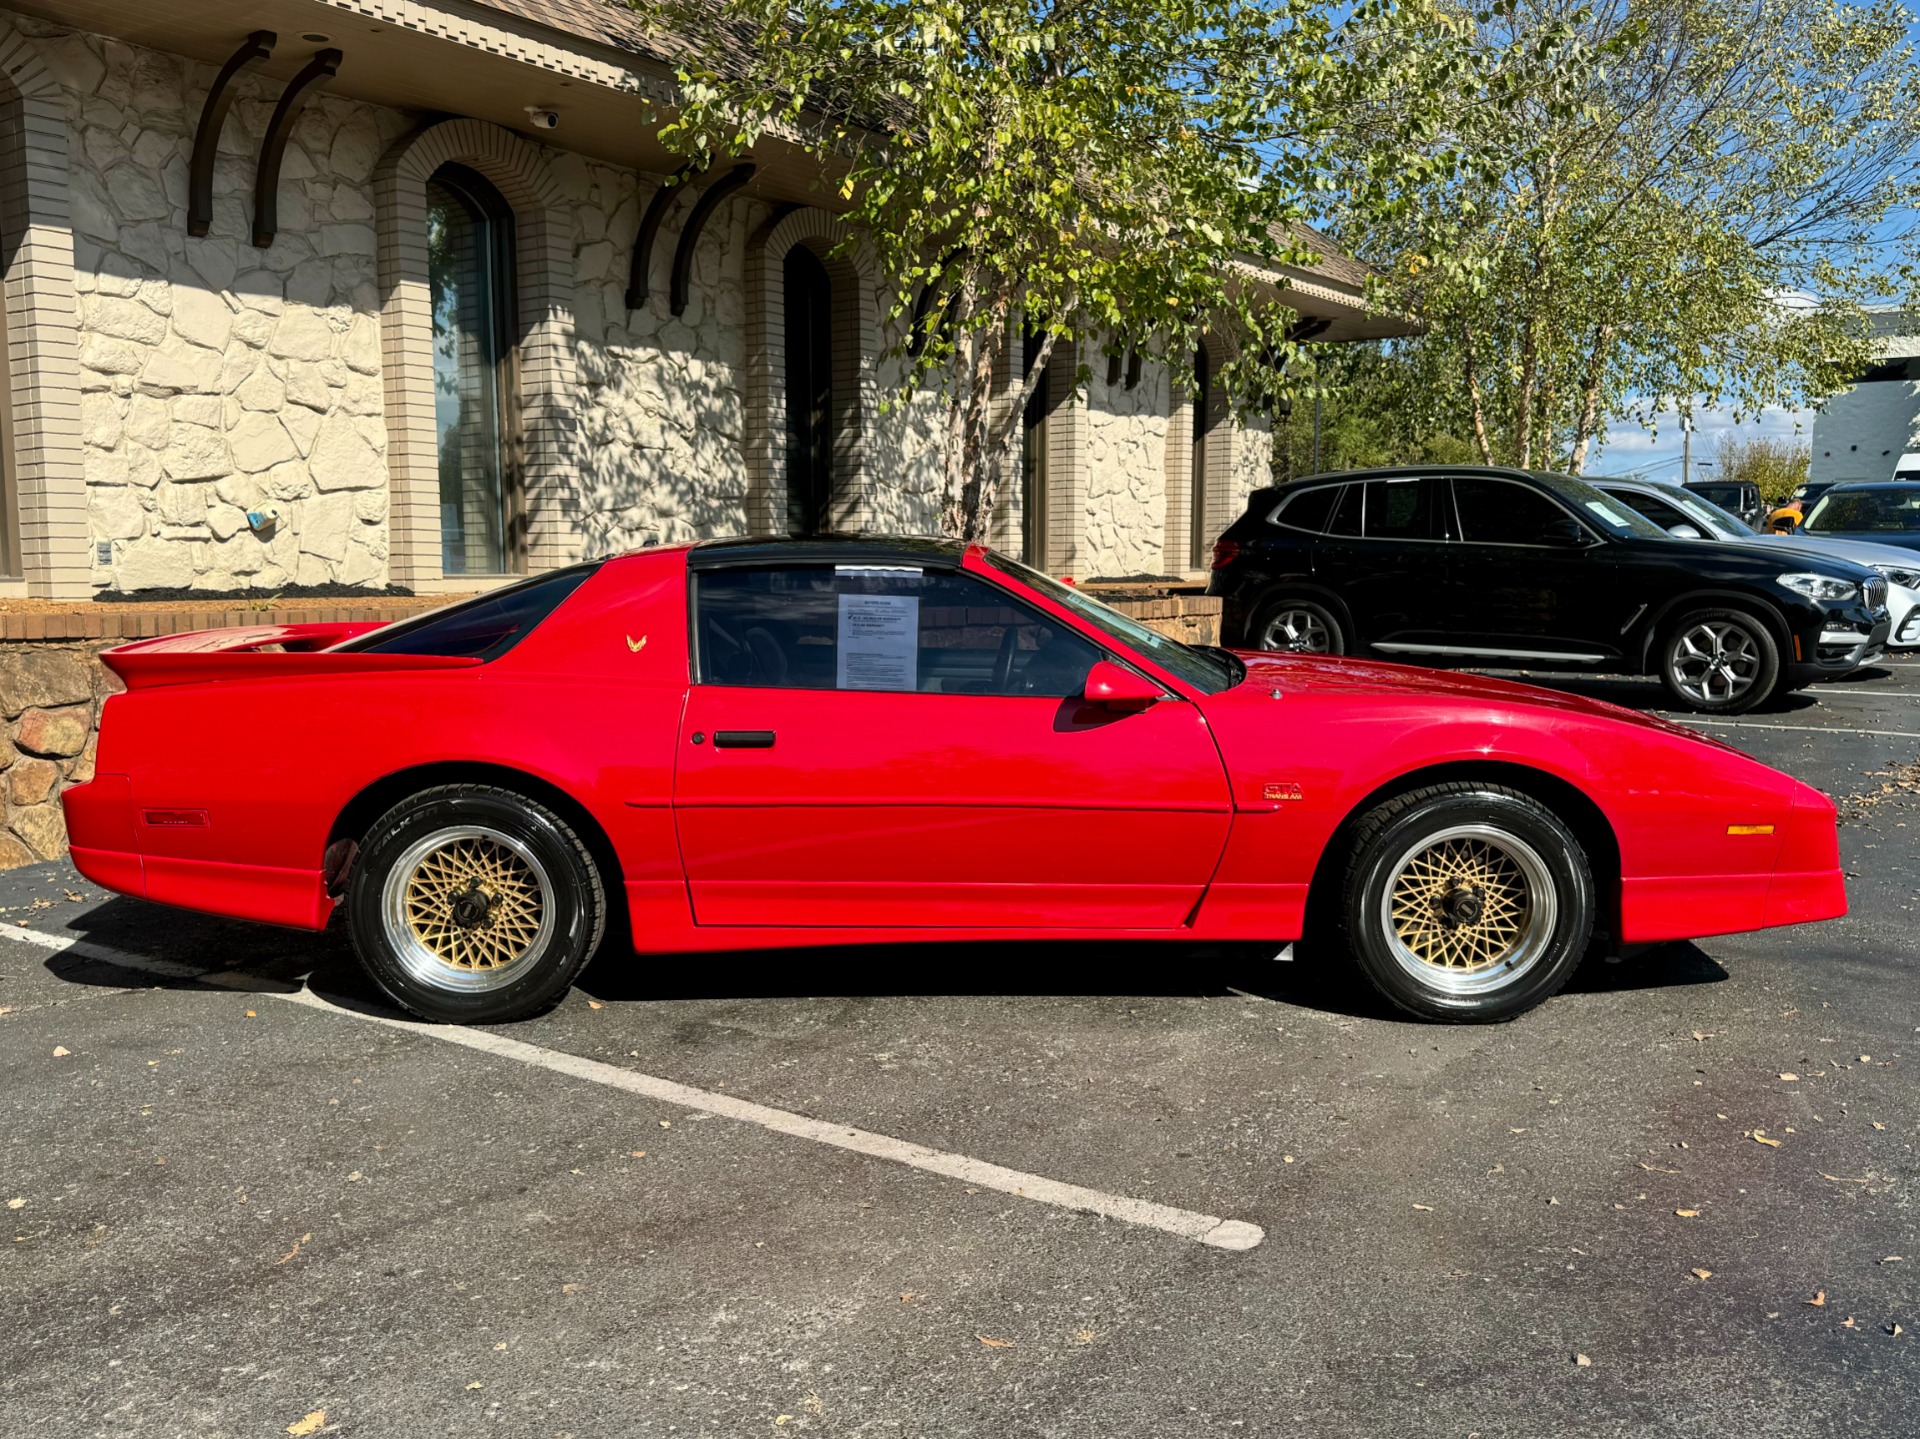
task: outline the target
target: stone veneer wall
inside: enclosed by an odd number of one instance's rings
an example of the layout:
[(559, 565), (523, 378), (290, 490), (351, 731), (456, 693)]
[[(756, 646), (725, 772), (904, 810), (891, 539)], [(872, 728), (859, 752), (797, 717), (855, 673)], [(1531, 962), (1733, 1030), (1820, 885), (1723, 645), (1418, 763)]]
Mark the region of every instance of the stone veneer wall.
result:
[(0, 870), (66, 854), (66, 831), (57, 796), (63, 788), (92, 779), (100, 704), (122, 686), (95, 658), (102, 644), (9, 644), (0, 649)]
[[(390, 503), (373, 175), (381, 156), (418, 122), (398, 112), (320, 93), (303, 110), (285, 157), (276, 243), (258, 251), (248, 236), (255, 153), (279, 85), (243, 76), (220, 146), (211, 234), (193, 239), (185, 228), (188, 153), (213, 66), (11, 15), (61, 84), (71, 124), (70, 169), (81, 404), (93, 579), (126, 590), (183, 586), (220, 590), (332, 582), (374, 586), (388, 581)], [(745, 531), (749, 523), (744, 403), (747, 320), (743, 268), (748, 240), (772, 213), (765, 203), (734, 199), (713, 216), (696, 250), (690, 307), (678, 318), (667, 313), (666, 274), (689, 203), (676, 205), (657, 242), (648, 304), (629, 314), (623, 297), (638, 214), (661, 179), (529, 142), (542, 150), (569, 218), (577, 428), (569, 510), (583, 554)], [(1079, 479), (1054, 547), (1079, 575), (1164, 572), (1168, 376), (1150, 364), (1136, 390), (1108, 386), (1097, 353), (1092, 384), (1072, 425), (1075, 453), (1054, 455), (1054, 469)], [(872, 525), (900, 532), (938, 530), (940, 405), (930, 393), (903, 400), (895, 388), (902, 361), (870, 354), (876, 401), (864, 439)], [(1240, 490), (1265, 482), (1267, 445), (1258, 425), (1235, 447)], [(259, 537), (246, 528), (245, 513), (267, 502), (280, 506), (282, 523)]]

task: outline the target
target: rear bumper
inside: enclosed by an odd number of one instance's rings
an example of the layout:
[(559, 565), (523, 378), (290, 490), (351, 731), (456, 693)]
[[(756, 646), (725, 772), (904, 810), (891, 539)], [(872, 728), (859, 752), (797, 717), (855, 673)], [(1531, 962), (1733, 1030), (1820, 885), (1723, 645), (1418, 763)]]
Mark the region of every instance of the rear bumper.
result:
[(335, 904), (319, 871), (142, 854), (138, 843), (130, 780), (123, 775), (101, 775), (89, 782), (67, 789), (62, 796), (72, 861), (80, 873), (109, 891), (193, 910), (311, 930), (325, 929)]

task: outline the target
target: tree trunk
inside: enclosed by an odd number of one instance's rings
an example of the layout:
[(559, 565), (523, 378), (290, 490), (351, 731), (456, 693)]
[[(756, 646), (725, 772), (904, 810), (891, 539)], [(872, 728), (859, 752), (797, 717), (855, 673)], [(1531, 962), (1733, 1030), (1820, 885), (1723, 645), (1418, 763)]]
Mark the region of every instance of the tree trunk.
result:
[(1539, 378), (1539, 350), (1536, 318), (1530, 314), (1523, 323), (1520, 387), (1514, 406), (1515, 422), (1514, 442), (1517, 463), (1520, 469), (1532, 469), (1533, 429), (1533, 413)]
[(1471, 403), (1474, 436), (1485, 464), (1492, 465), (1493, 461), (1483, 401), (1476, 348), (1470, 322), (1463, 320), (1461, 326), (1464, 345), (1465, 376)]
[(1613, 334), (1613, 325), (1603, 324), (1596, 329), (1586, 371), (1581, 410), (1576, 427), (1570, 466), (1573, 475), (1583, 475), (1590, 442), (1596, 430), (1606, 356)]

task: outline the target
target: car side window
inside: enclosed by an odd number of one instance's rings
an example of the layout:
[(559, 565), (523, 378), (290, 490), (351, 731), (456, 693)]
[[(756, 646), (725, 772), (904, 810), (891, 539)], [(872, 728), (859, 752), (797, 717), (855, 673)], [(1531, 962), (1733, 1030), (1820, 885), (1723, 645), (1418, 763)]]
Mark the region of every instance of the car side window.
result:
[(1458, 475), (1453, 478), (1453, 491), (1463, 541), (1470, 543), (1544, 546), (1554, 544), (1552, 536), (1567, 525), (1570, 515), (1549, 498), (1522, 484), (1487, 477)]
[(1358, 537), (1362, 532), (1362, 520), (1365, 486), (1361, 484), (1347, 484), (1342, 489), (1331, 520), (1326, 531), (1330, 536)]
[(1303, 491), (1287, 498), (1271, 517), (1273, 523), (1313, 533), (1324, 533), (1332, 517), (1334, 507), (1344, 488), (1337, 485), (1325, 485)]
[(1103, 654), (1079, 634), (972, 576), (909, 566), (825, 564), (716, 569), (697, 574), (695, 600), (698, 683), (734, 686), (1064, 698), (1082, 693), (1088, 671)]
[(1366, 483), (1364, 536), (1371, 539), (1436, 540), (1444, 537), (1438, 514), (1440, 483), (1430, 478), (1372, 479)]
[(1683, 523), (1701, 527), (1673, 506), (1659, 499), (1636, 492), (1607, 490), (1607, 494), (1616, 501), (1634, 510), (1664, 529), (1670, 529)]

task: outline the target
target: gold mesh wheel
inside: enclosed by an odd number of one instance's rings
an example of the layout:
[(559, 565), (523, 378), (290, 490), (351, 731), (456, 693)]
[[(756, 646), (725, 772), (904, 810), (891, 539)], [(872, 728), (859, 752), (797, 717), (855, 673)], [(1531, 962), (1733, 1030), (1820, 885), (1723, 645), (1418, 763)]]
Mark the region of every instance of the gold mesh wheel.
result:
[(439, 988), (469, 991), (498, 988), (513, 981), (544, 950), (553, 925), (554, 889), (543, 865), (523, 842), (499, 830), (478, 826), (441, 830), (416, 841), (394, 863), (384, 884), (383, 909), (388, 937), (411, 976)]
[(1556, 889), (1546, 863), (1533, 848), (1509, 832), (1488, 825), (1462, 825), (1417, 840), (1392, 868), (1382, 899), (1380, 920), (1390, 948), (1399, 964), (1424, 985), (1456, 994), (1473, 994), (1508, 985), (1538, 961), (1551, 941), (1557, 910)]

